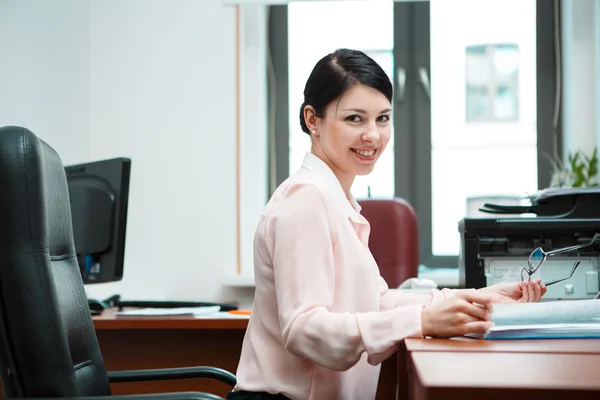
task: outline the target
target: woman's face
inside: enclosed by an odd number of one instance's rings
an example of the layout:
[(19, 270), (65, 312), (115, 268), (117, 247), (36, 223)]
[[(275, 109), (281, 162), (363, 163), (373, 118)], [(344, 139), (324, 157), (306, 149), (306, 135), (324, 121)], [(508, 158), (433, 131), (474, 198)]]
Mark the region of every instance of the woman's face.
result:
[(365, 175), (370, 173), (390, 140), (391, 132), (391, 105), (388, 99), (380, 92), (370, 87), (362, 85), (350, 87), (339, 100), (328, 105), (322, 118), (316, 118), (313, 112), (305, 110), (305, 119), (309, 128), (317, 134), (311, 134), (313, 142), (312, 146), (313, 152), (329, 165), (343, 185), (349, 181), (350, 186), (356, 175)]

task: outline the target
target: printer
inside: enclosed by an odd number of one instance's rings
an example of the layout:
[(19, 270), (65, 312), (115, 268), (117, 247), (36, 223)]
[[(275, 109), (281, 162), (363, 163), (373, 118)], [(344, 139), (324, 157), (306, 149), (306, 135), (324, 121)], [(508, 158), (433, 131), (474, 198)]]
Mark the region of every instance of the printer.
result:
[[(585, 188), (581, 189), (545, 189), (528, 198), (531, 204), (521, 206), (494, 204), (486, 204), (479, 210), (490, 214), (490, 218), (463, 218), (458, 225), (460, 236), (459, 271), (459, 285), (464, 288), (481, 288), (504, 282), (521, 281), (521, 270), (527, 266), (528, 259), (533, 250), (540, 246), (546, 252), (571, 246), (589, 243), (596, 234), (600, 232), (600, 188)], [(600, 257), (600, 239), (592, 244), (573, 251), (549, 256), (532, 277), (546, 282), (569, 276), (576, 261), (581, 262), (570, 278), (549, 286), (543, 300), (588, 299), (594, 298), (600, 290), (600, 277), (598, 272)]]

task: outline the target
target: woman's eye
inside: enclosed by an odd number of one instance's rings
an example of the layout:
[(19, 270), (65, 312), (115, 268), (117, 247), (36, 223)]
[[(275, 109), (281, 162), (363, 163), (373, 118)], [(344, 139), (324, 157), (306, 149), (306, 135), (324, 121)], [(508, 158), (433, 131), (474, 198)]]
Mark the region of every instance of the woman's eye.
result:
[(352, 122), (359, 122), (361, 121), (361, 117), (357, 115), (353, 115), (348, 117), (345, 119)]
[(387, 115), (383, 115), (379, 116), (378, 120), (381, 122), (386, 122), (390, 120), (390, 117)]

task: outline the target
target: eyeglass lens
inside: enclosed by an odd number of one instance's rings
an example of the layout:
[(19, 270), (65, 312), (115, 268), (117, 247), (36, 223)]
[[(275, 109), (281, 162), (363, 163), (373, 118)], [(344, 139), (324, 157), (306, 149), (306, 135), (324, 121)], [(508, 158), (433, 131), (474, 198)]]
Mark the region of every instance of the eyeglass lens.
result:
[(544, 254), (542, 249), (538, 247), (531, 254), (529, 258), (530, 267), (530, 271), (533, 271), (537, 269), (543, 260), (544, 258)]

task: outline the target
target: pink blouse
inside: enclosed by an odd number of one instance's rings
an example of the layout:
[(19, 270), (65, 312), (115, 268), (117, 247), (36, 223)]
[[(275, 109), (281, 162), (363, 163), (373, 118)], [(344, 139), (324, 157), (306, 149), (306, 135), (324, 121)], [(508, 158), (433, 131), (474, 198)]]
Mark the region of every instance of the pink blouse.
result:
[(271, 198), (259, 220), (254, 239), (255, 297), (253, 310), (245, 336), (237, 376), (238, 382), (235, 390), (261, 391), (283, 394), (292, 399), (339, 400), (366, 400), (375, 398), (381, 362), (396, 352), (397, 344), (407, 337), (421, 337), (421, 312), (423, 305), (446, 298), (447, 290), (433, 290), (427, 295), (389, 291), (367, 246), (370, 227), (365, 218), (360, 215), (360, 207), (354, 199), (348, 200), (338, 180), (329, 167), (315, 155), (307, 153), (300, 170), (281, 184)]

